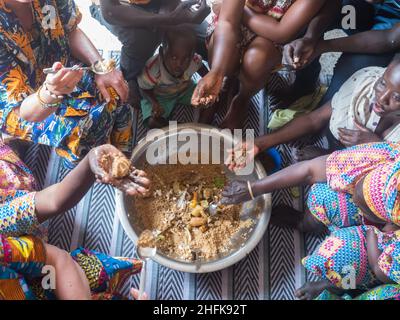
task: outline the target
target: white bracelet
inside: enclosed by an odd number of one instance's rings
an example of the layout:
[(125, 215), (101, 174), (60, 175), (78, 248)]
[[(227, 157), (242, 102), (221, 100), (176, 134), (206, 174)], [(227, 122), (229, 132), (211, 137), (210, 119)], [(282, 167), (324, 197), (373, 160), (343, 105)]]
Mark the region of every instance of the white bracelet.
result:
[(248, 190), (252, 200), (253, 200), (255, 199), (251, 185), (250, 181), (247, 181)]

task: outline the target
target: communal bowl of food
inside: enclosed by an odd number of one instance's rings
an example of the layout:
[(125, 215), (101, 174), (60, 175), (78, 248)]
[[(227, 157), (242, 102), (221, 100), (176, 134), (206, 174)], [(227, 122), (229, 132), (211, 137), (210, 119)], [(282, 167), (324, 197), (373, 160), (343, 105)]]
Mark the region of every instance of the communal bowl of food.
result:
[(185, 272), (198, 273), (214, 272), (231, 266), (247, 256), (259, 243), (267, 229), (271, 212), (271, 195), (265, 195), (240, 205), (225, 205), (221, 204), (222, 192), (227, 183), (233, 180), (252, 181), (264, 178), (267, 174), (260, 162), (255, 161), (253, 165), (233, 174), (224, 164), (230, 148), (242, 140), (242, 135), (239, 140), (228, 131), (221, 130), (208, 126), (190, 123), (151, 131), (143, 140), (139, 142), (132, 155), (132, 161), (136, 167), (146, 171), (152, 182), (151, 194), (145, 198), (134, 198), (117, 191), (117, 212), (124, 230), (131, 240), (137, 245), (142, 234), (151, 234), (149, 241), (158, 249), (153, 261), (172, 269)]

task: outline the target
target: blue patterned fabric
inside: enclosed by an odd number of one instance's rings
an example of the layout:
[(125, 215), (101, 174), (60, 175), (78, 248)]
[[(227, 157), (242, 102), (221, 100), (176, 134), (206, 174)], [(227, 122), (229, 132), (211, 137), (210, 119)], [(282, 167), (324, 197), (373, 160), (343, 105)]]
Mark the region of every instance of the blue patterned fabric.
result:
[(354, 203), (351, 195), (347, 193), (334, 191), (325, 183), (317, 183), (312, 186), (309, 193), (307, 205), (312, 215), (319, 221), (328, 227), (331, 232), (341, 228), (361, 225), (363, 222), (362, 212)]

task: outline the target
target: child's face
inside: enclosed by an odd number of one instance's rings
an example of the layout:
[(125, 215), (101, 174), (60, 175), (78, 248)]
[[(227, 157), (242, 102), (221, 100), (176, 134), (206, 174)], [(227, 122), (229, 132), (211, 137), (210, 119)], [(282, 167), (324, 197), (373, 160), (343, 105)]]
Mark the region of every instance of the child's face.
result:
[(176, 41), (175, 45), (169, 46), (163, 49), (164, 58), (164, 62), (167, 69), (170, 74), (176, 78), (181, 78), (185, 72), (189, 67), (194, 55), (194, 48), (187, 48), (187, 44), (183, 44), (179, 45)]

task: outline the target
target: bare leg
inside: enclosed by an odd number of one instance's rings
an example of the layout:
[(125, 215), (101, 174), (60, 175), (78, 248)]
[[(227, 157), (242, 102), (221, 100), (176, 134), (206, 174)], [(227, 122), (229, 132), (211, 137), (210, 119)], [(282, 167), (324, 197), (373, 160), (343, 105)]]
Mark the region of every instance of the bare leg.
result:
[(271, 224), (277, 226), (285, 228), (292, 228), (300, 231), (305, 233), (322, 234), (328, 231), (327, 227), (315, 218), (307, 208), (305, 213), (296, 210), (288, 206), (280, 205), (273, 209), (271, 219)]
[[(201, 123), (211, 124), (213, 121), (216, 113), (227, 104), (230, 104), (233, 94), (236, 94), (235, 90), (238, 90), (235, 82), (236, 74), (240, 64), (240, 53), (238, 48), (229, 58), (231, 60), (230, 64), (230, 68), (227, 72), (226, 84), (223, 91), (221, 92), (219, 101), (209, 108), (201, 111), (199, 121)], [(212, 59), (214, 47), (214, 37), (212, 36), (209, 42), (208, 47), (208, 60), (211, 67), (212, 64)]]
[(227, 114), (221, 126), (223, 128), (235, 129), (235, 128), (243, 128), (243, 122), (246, 117), (251, 97), (264, 87), (270, 75), (271, 70), (281, 62), (281, 55), (280, 53), (272, 42), (257, 36), (249, 46), (243, 58), (240, 76), (240, 89), (238, 94), (234, 97)]
[(63, 300), (90, 300), (91, 298), (89, 283), (85, 274), (78, 264), (77, 264), (67, 252), (51, 245), (46, 244), (47, 264), (53, 266), (56, 272), (56, 284), (55, 293), (58, 299)]

